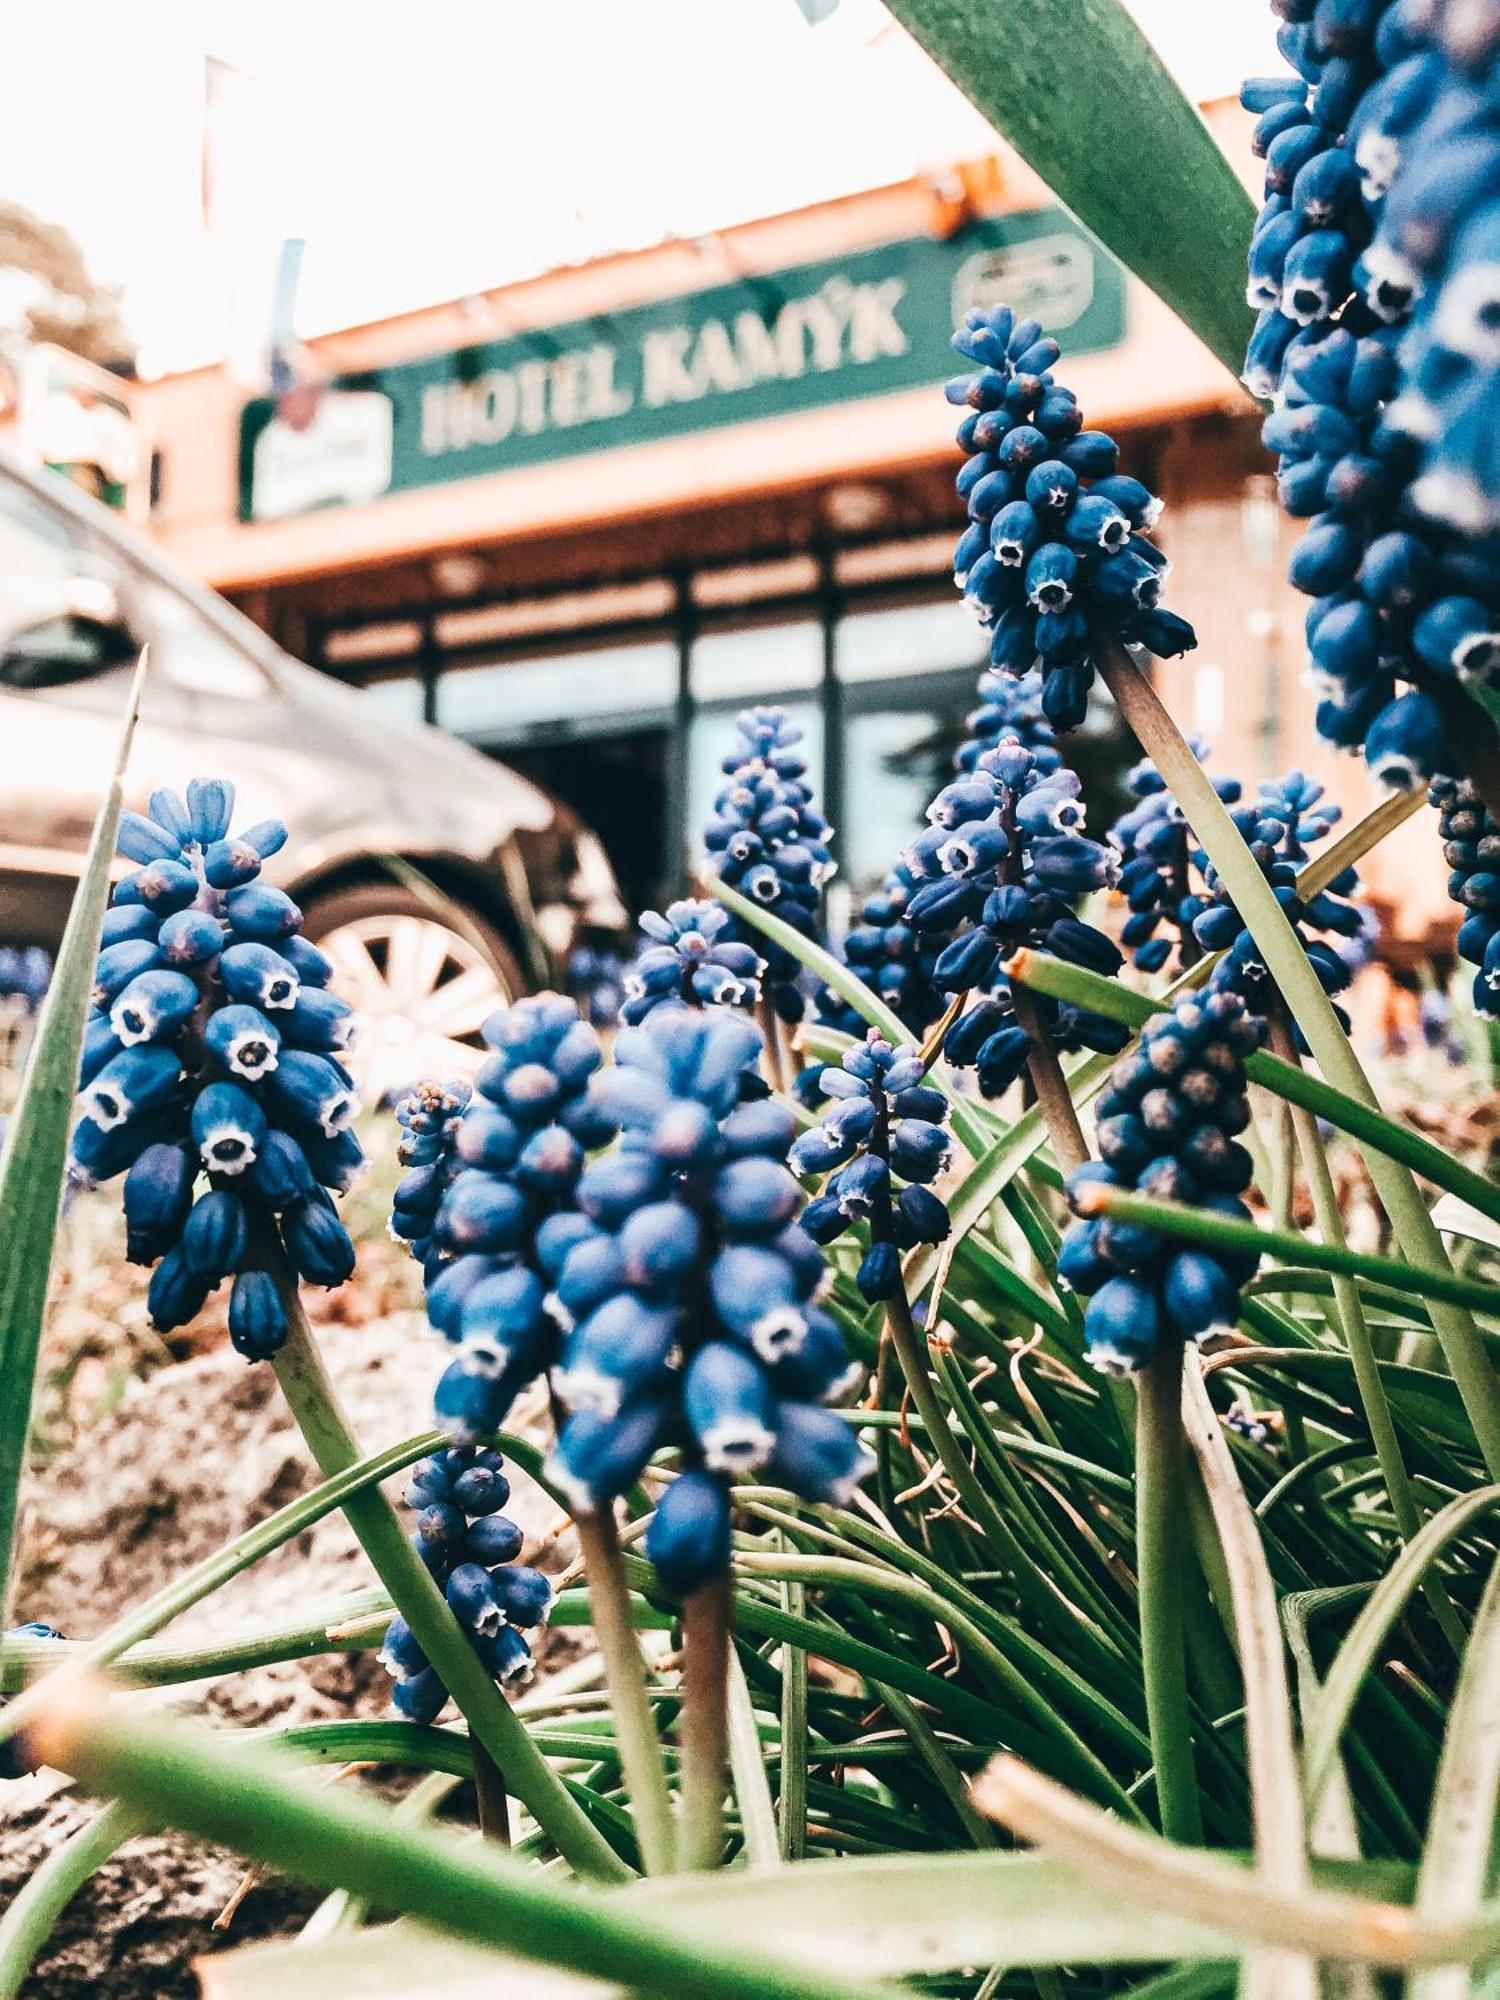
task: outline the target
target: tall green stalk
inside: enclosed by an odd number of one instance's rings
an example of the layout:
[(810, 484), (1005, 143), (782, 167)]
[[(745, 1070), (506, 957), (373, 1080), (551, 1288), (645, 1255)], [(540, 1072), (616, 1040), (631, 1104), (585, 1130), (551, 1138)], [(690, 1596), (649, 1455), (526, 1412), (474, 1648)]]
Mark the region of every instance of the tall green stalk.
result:
[[(1257, 947), (1327, 1080), (1373, 1109), (1379, 1102), (1285, 913), (1194, 754), (1146, 678), (1123, 647), (1109, 635), (1096, 633), (1093, 640), (1100, 668), (1123, 717), (1173, 793), (1254, 938)], [(1431, 1303), (1433, 1325), (1471, 1421), (1481, 1454), (1492, 1477), (1500, 1477), (1500, 1385), (1471, 1314), (1460, 1306), (1434, 1299)], [(1410, 1173), (1376, 1151), (1365, 1153), (1369, 1173), (1405, 1256), (1413, 1263), (1443, 1275), (1452, 1270), (1441, 1236)]]
[(575, 1523), (584, 1564), (591, 1618), (603, 1662), (622, 1770), (630, 1797), (637, 1838), (647, 1874), (669, 1874), (676, 1865), (674, 1828), (666, 1773), (647, 1686), (646, 1671), (635, 1632), (613, 1508), (607, 1506), (592, 1514), (579, 1515)]
[[(538, 1750), (472, 1648), (437, 1585), (413, 1547), (389, 1500), (377, 1486), (347, 1494), (343, 1510), (382, 1583), (469, 1723), (472, 1733), (503, 1773), (511, 1790), (578, 1872), (606, 1881), (620, 1881), (629, 1873)], [(273, 1363), (284, 1395), (319, 1470), (327, 1479), (355, 1464), (361, 1456), (283, 1260), (278, 1268), (289, 1319), (289, 1338)]]
[(1143, 1679), (1161, 1830), (1167, 1839), (1197, 1845), (1203, 1841), (1203, 1824), (1193, 1751), (1186, 1665), (1184, 1607), (1185, 1567), (1195, 1560), (1188, 1540), (1185, 1486), (1186, 1454), (1182, 1423), (1182, 1343), (1164, 1336), (1147, 1366), (1136, 1375), (1136, 1540)]

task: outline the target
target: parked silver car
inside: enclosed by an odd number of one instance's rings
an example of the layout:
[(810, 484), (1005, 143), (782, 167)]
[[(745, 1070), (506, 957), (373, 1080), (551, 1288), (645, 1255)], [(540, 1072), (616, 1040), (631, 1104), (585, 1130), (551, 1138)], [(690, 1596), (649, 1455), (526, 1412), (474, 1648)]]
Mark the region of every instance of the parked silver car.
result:
[(291, 659), (230, 605), (172, 570), (115, 517), (51, 473), (32, 473), (0, 453), (0, 945), (57, 942), (111, 761), (132, 665), (143, 643), (151, 648), (146, 694), (129, 769), (128, 803), (143, 807), (152, 788), (208, 773), (231, 778), (241, 798), (236, 821), (284, 817), (296, 836), (266, 870), (306, 911), (305, 934), (334, 959), (339, 987), (362, 1017), (361, 1064), (369, 1096), (415, 1077), (472, 1066), (479, 1024), (497, 1003), (556, 976), (576, 938), (619, 929), (625, 916), (603, 847), (565, 807), (513, 772), (431, 727), (391, 720), (361, 697)]

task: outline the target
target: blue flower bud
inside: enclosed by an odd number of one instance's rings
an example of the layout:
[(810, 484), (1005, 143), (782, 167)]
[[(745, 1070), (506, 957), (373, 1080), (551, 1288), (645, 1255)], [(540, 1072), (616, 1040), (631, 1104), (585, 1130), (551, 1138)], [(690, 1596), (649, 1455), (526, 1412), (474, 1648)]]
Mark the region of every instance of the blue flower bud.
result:
[(123, 1189), (123, 1203), (127, 1229), (127, 1254), (134, 1263), (151, 1263), (175, 1244), (192, 1203), (192, 1192), (199, 1165), (196, 1153), (181, 1143), (160, 1143), (147, 1146), (128, 1170)]
[(207, 847), (224, 837), (230, 823), (235, 795), (233, 785), (221, 779), (196, 779), (189, 782), (186, 795), (187, 815), (193, 839), (202, 847)]
[(204, 1031), (205, 1044), (221, 1066), (231, 1075), (249, 1081), (259, 1081), (278, 1068), (282, 1037), (266, 1015), (250, 1005), (231, 1005), (219, 1009), (210, 1016)]
[[(264, 943), (235, 943), (222, 953), (219, 963), (219, 976), (232, 1001), (254, 1005), (268, 1011), (293, 1008), (299, 994), (301, 981), (285, 951), (274, 949)], [(295, 940), (285, 939), (282, 944), (289, 945)]]
[[(519, 1555), (524, 1544), (524, 1534), (518, 1524), (503, 1514), (494, 1512), (469, 1523), (462, 1539), (462, 1547), (467, 1559), (490, 1566), (512, 1562)], [(455, 1486), (454, 1499), (458, 1503), (459, 1497)]]
[(163, 1107), (177, 1089), (181, 1076), (180, 1058), (174, 1049), (146, 1042), (110, 1058), (82, 1094), (84, 1116), (106, 1132)]
[(356, 1260), (353, 1243), (329, 1200), (320, 1189), (291, 1203), (281, 1216), (281, 1229), (287, 1252), (302, 1279), (315, 1285), (332, 1289), (352, 1277)]
[(180, 1247), (168, 1251), (155, 1268), (148, 1288), (147, 1305), (152, 1324), (158, 1331), (166, 1333), (194, 1318), (202, 1308), (213, 1286), (190, 1268)]
[(106, 1009), (122, 991), (139, 976), (162, 965), (161, 955), (153, 938), (130, 938), (108, 946), (101, 952), (97, 962), (92, 996), (95, 1006)]
[(594, 1411), (581, 1411), (569, 1417), (558, 1439), (557, 1449), (547, 1465), (547, 1477), (573, 1509), (586, 1514), (622, 1493), (635, 1482), (664, 1436), (667, 1408), (654, 1396), (644, 1395), (610, 1417)]
[(248, 1243), (248, 1220), (243, 1202), (234, 1194), (225, 1190), (212, 1190), (197, 1199), (183, 1225), (180, 1244), (181, 1255), (190, 1273), (215, 1286), (225, 1277), (238, 1271), (244, 1262)]
[(143, 1043), (167, 1041), (186, 1023), (198, 1005), (199, 993), (193, 981), (183, 974), (159, 968), (139, 973), (120, 993), (109, 1012), (110, 1027), (120, 1043), (127, 1047)]
[(254, 1161), (266, 1136), (266, 1113), (240, 1084), (210, 1084), (200, 1091), (192, 1107), (192, 1136), (209, 1174), (242, 1174)]
[(249, 1361), (267, 1360), (284, 1345), (288, 1331), (286, 1312), (276, 1284), (266, 1271), (253, 1269), (240, 1271), (234, 1280), (228, 1317), (231, 1343)]
[(731, 1513), (729, 1493), (723, 1482), (707, 1473), (692, 1469), (682, 1472), (662, 1494), (647, 1530), (645, 1551), (666, 1589), (678, 1595), (687, 1595), (715, 1577), (728, 1573), (731, 1553)]
[(359, 1101), (346, 1074), (330, 1057), (283, 1047), (267, 1081), (268, 1099), (279, 1114), (294, 1121), (302, 1121), (331, 1139), (350, 1126), (359, 1109)]
[(873, 1469), (873, 1457), (861, 1444), (854, 1426), (824, 1407), (797, 1402), (785, 1402), (778, 1411), (776, 1447), (769, 1465), (770, 1476), (806, 1499), (836, 1506), (846, 1506), (856, 1487)]
[(182, 851), (182, 840), (152, 819), (126, 808), (120, 815), (116, 844), (118, 852), (127, 858), (143, 864), (179, 857)]
[(709, 1341), (695, 1352), (684, 1373), (683, 1401), (686, 1417), (709, 1470), (727, 1474), (752, 1472), (767, 1461), (774, 1441), (774, 1403), (763, 1367), (743, 1347), (724, 1341)]
[(99, 931), (99, 945), (124, 944), (129, 938), (145, 938), (149, 944), (156, 944), (158, 931), (166, 928), (154, 910), (148, 910), (144, 903), (114, 903), (104, 913), (104, 918)]

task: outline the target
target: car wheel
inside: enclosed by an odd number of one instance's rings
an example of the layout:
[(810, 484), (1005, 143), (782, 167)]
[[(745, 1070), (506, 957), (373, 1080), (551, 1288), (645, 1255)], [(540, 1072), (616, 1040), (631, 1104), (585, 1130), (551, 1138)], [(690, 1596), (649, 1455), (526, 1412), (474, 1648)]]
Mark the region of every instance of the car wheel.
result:
[(420, 1079), (472, 1075), (486, 1051), (479, 1030), (489, 1014), (520, 996), (526, 986), (514, 957), (494, 927), (470, 912), (440, 908), (398, 885), (361, 884), (339, 891), (311, 904), (303, 931), (334, 963), (333, 987), (355, 1009), (358, 1030), (350, 1060), (367, 1102), (378, 1103)]

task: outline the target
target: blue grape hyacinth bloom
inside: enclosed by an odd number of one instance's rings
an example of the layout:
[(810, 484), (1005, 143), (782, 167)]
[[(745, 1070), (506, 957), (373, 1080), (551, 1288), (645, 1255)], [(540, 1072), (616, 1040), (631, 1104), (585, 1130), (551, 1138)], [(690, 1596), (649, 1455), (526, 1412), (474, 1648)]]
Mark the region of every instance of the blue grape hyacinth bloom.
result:
[(641, 1022), (653, 1009), (664, 1004), (709, 1005), (751, 1008), (760, 996), (765, 961), (756, 947), (733, 936), (731, 913), (714, 901), (686, 899), (670, 903), (664, 913), (645, 911), (638, 920), (646, 942), (624, 975), (620, 1018), (629, 1026)]
[[(1016, 1019), (1001, 965), (1022, 946), (1035, 947), (1108, 976), (1124, 963), (1114, 942), (1073, 914), (1077, 899), (1114, 881), (1116, 858), (1108, 847), (1085, 836), (1077, 775), (1046, 763), (1016, 740), (1004, 740), (938, 794), (928, 811), (930, 826), (909, 849), (906, 863), (922, 883), (909, 904), (909, 918), (919, 931), (948, 938), (934, 966), (933, 983), (947, 993), (977, 992), (983, 996), (954, 1022), (944, 1039), (944, 1055), (957, 1067), (975, 1066), (982, 1093), (998, 1096), (1021, 1074), (1031, 1044)], [(1119, 1023), (1038, 997), (1037, 1010), (1059, 1049), (1091, 1048), (1113, 1053), (1129, 1036)]]
[[(836, 867), (829, 848), (833, 831), (814, 805), (800, 731), (781, 707), (756, 707), (737, 717), (738, 742), (721, 762), (725, 777), (703, 836), (711, 865), (726, 884), (809, 938), (820, 942), (820, 895)], [(802, 1019), (806, 1003), (800, 965), (788, 951), (763, 937), (748, 937), (735, 919), (716, 934), (721, 942), (752, 946), (764, 962), (764, 989), (777, 1015), (791, 1024)]]
[(1090, 1187), (1116, 1187), (1197, 1206), (1232, 1219), (1248, 1222), (1251, 1213), (1239, 1197), (1252, 1178), (1251, 1156), (1237, 1141), (1249, 1122), (1244, 1058), (1259, 1046), (1262, 1025), (1234, 992), (1181, 997), (1171, 1012), (1154, 1018), (1143, 1031), (1139, 1048), (1119, 1060), (1097, 1104), (1099, 1160), (1078, 1169), (1068, 1180), (1069, 1199), (1080, 1218), (1066, 1233), (1058, 1261), (1058, 1277), (1088, 1299), (1084, 1317), (1085, 1355), (1101, 1372), (1124, 1375), (1146, 1365), (1164, 1336), (1198, 1342), (1232, 1329), (1238, 1320), (1240, 1290), (1258, 1266), (1255, 1253), (1227, 1253), (1178, 1241), (1097, 1212), (1090, 1206)]
[[(437, 1129), (422, 1133), (409, 1177), (397, 1191), (393, 1228), (416, 1247), (425, 1240), (428, 1318), (458, 1349), (436, 1389), (437, 1422), (460, 1444), (471, 1444), (500, 1425), (521, 1389), (553, 1365), (558, 1330), (544, 1260), (545, 1244), (576, 1221), (574, 1196), (588, 1154), (613, 1138), (616, 1127), (588, 1091), (603, 1058), (599, 1038), (570, 999), (551, 993), (524, 999), (490, 1017), (481, 1031), (492, 1052), (477, 1074), (472, 1095), (456, 1116), (444, 1112), (440, 1087), (433, 1086)], [(441, 1185), (433, 1212), (429, 1168)]]
[(263, 860), (283, 847), (288, 833), (278, 820), (229, 834), (234, 788), (220, 780), (197, 780), (183, 799), (166, 789), (152, 794), (149, 813), (121, 815), (119, 850), (139, 866), (117, 885), (105, 918), (82, 1059), (82, 1115), (72, 1141), (71, 1174), (87, 1186), (125, 1175), (123, 1198), (130, 1260), (155, 1267), (147, 1299), (153, 1323), (163, 1332), (190, 1321), (225, 1278), (233, 1279), (228, 1325), (234, 1346), (250, 1360), (266, 1358), (283, 1346), (289, 1328), (276, 1274), (264, 1267), (264, 1244), (278, 1237), (290, 1266), (303, 1281), (332, 1288), (352, 1275), (356, 1254), (331, 1197), (347, 1189), (365, 1164), (352, 1124), (359, 1105), (352, 1076), (342, 1063), (353, 1025), (350, 1007), (327, 989), (332, 966), (298, 934), (302, 915), (286, 893), (259, 880)]
[(448, 1187), (464, 1166), (458, 1150), (459, 1124), (472, 1096), (472, 1085), (466, 1078), (447, 1083), (420, 1081), (396, 1103), (394, 1115), (403, 1132), (396, 1151), (399, 1164), (406, 1170), (394, 1193), (389, 1233), (405, 1244), (422, 1267), (427, 1283), (435, 1280), (445, 1256), (436, 1234), (437, 1216)]
[(1450, 869), (1448, 888), (1450, 896), (1465, 913), (1456, 939), (1459, 957), (1475, 968), (1472, 990), (1475, 1011), (1487, 1019), (1500, 1019), (1500, 822), (1486, 808), (1471, 785), (1444, 778), (1431, 787), (1431, 801), (1439, 812), (1444, 857)]
[(978, 705), (966, 718), (966, 737), (955, 754), (955, 768), (962, 773), (972, 769), (984, 753), (1004, 742), (1017, 741), (1032, 752), (1038, 769), (1045, 773), (1056, 769), (1063, 761), (1056, 747), (1054, 730), (1043, 709), (1043, 681), (1038, 669), (1019, 676), (987, 670), (977, 682)]
[(798, 1176), (829, 1175), (822, 1192), (802, 1211), (801, 1226), (816, 1242), (827, 1245), (862, 1222), (868, 1225), (870, 1242), (855, 1279), (860, 1291), (871, 1303), (891, 1299), (901, 1287), (900, 1254), (917, 1244), (943, 1241), (952, 1229), (947, 1206), (931, 1187), (953, 1155), (946, 1096), (927, 1084), (920, 1055), (908, 1048), (895, 1048), (874, 1030), (846, 1051), (839, 1065), (824, 1066), (817, 1081), (823, 1097), (832, 1101), (821, 1120), (800, 1135), (791, 1149), (789, 1164)]
[[(1341, 808), (1324, 798), (1323, 787), (1300, 772), (1260, 784), (1257, 801), (1234, 807), (1230, 815), (1274, 892), (1325, 991), (1331, 995), (1348, 987), (1353, 972), (1348, 958), (1333, 941), (1359, 938), (1366, 922), (1363, 910), (1350, 900), (1359, 885), (1353, 866), (1340, 871), (1324, 890), (1306, 899), (1297, 890), (1297, 876), (1341, 817)], [(1193, 931), (1203, 949), (1226, 954), (1210, 976), (1213, 986), (1241, 993), (1256, 1013), (1265, 1013), (1270, 992), (1269, 974), (1254, 939), (1217, 872), (1200, 849), (1193, 858), (1202, 879), (1204, 907), (1194, 919)], [(1347, 1018), (1339, 1007), (1334, 1008), (1347, 1030)]]
[(1266, 160), (1266, 199), (1250, 251), (1250, 301), (1261, 309), (1244, 376), (1255, 393), (1279, 398), (1264, 438), (1278, 456), (1282, 504), (1310, 524), (1289, 565), (1292, 584), (1315, 599), (1307, 620), (1321, 735), (1338, 746), (1361, 751), (1379, 781), (1406, 788), (1464, 768), (1465, 745), (1452, 722), (1448, 692), (1455, 680), (1485, 684), (1500, 674), (1500, 479), (1490, 416), (1500, 352), (1495, 333), (1500, 131), (1492, 87), (1464, 67), (1484, 37), (1436, 0), (1314, 6), (1283, 0), (1279, 44), (1298, 77), (1250, 79), (1241, 100), (1260, 117), (1255, 144)]
[[(914, 1034), (919, 1034), (942, 1015), (947, 1001), (934, 982), (933, 974), (940, 947), (910, 921), (909, 904), (918, 884), (909, 866), (898, 860), (879, 886), (862, 900), (857, 919), (844, 938), (844, 958), (851, 971), (890, 1008)], [(848, 1034), (863, 1035), (866, 1024), (856, 1009), (826, 986), (819, 993), (819, 1020)]]
[(968, 409), (956, 436), (967, 457), (956, 483), (970, 520), (953, 557), (956, 582), (992, 632), (990, 663), (1000, 672), (1022, 676), (1039, 669), (1044, 717), (1057, 730), (1073, 729), (1083, 721), (1094, 676), (1094, 634), (1103, 633), (1161, 656), (1180, 654), (1197, 644), (1192, 627), (1158, 602), (1170, 565), (1148, 536), (1161, 506), (1140, 482), (1120, 472), (1118, 446), (1105, 432), (1086, 431), (1077, 401), (1050, 373), (1060, 351), (1035, 320), (1018, 322), (1004, 304), (988, 312), (971, 308), (952, 345), (976, 370), (947, 384), (947, 399)]
[[(555, 1596), (550, 1580), (541, 1572), (518, 1561), (525, 1539), (520, 1527), (501, 1512), (511, 1496), (501, 1454), (496, 1450), (451, 1447), (416, 1464), (405, 1497), (418, 1514), (414, 1545), (486, 1668), (502, 1686), (526, 1679), (532, 1670), (532, 1650), (525, 1633), (546, 1622)], [(380, 1657), (394, 1681), (393, 1704), (408, 1721), (433, 1723), (447, 1702), (448, 1690), (400, 1615), (388, 1625)]]
[[(1155, 765), (1147, 758), (1134, 765), (1126, 780), (1136, 803), (1116, 820), (1108, 838), (1120, 857), (1117, 884), (1129, 911), (1121, 932), (1121, 943), (1141, 971), (1155, 974), (1176, 958), (1178, 969), (1184, 969), (1202, 954), (1192, 926), (1207, 904), (1197, 872), (1201, 852), (1182, 811)], [(1227, 806), (1237, 803), (1243, 790), (1236, 779), (1218, 776), (1212, 780), (1216, 793)], [(1190, 745), (1200, 764), (1210, 755), (1207, 744), (1196, 740)]]
[(621, 1144), (587, 1166), (576, 1188), (579, 1213), (545, 1233), (539, 1248), (552, 1277), (556, 1304), (570, 1322), (552, 1385), (568, 1412), (548, 1472), (577, 1512), (592, 1513), (627, 1491), (658, 1449), (677, 1447), (683, 1469), (665, 1494), (648, 1531), (646, 1551), (669, 1587), (683, 1593), (724, 1572), (730, 1559), (730, 1479), (755, 1471), (813, 1501), (841, 1501), (865, 1474), (869, 1461), (851, 1426), (826, 1405), (845, 1390), (851, 1368), (838, 1327), (816, 1302), (827, 1277), (820, 1249), (796, 1222), (803, 1196), (786, 1163), (796, 1120), (774, 1099), (741, 1100), (741, 1074), (758, 1062), (763, 1044), (755, 1025), (731, 1011), (660, 1007), (617, 1039), (614, 1064), (597, 1079), (594, 1098), (621, 1129)]

